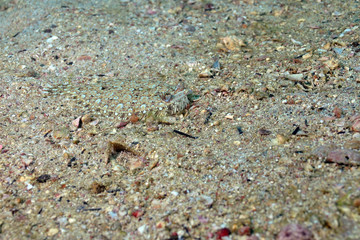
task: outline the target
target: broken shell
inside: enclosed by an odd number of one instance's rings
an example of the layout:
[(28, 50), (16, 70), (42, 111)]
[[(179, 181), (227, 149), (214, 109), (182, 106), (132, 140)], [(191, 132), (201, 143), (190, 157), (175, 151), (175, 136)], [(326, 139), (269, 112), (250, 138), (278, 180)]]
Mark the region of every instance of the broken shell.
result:
[(87, 124), (91, 122), (92, 121), (93, 121), (92, 117), (88, 114), (86, 114), (82, 117), (81, 118), (82, 123)]
[(76, 127), (76, 128), (80, 128), (82, 124), (82, 122), (81, 117), (80, 117), (76, 118), (76, 119), (72, 121), (72, 125)]

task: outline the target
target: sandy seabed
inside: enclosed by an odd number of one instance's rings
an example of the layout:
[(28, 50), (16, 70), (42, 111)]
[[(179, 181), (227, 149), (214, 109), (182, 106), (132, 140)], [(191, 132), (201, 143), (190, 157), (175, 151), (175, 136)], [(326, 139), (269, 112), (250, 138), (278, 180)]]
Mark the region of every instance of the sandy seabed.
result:
[(360, 203), (360, 76), (360, 5), (359, 1), (322, 0), (286, 1), (253, 0), (215, 1), (126, 1), (69, 1), (1, 0), (0, 8), (0, 239), (253, 239), (360, 239)]

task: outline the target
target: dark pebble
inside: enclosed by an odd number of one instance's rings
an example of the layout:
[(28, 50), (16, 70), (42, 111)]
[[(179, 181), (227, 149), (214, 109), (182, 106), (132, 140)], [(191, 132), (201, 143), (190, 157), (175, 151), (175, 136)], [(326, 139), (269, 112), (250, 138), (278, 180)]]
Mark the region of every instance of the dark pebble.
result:
[(50, 179), (52, 177), (48, 174), (44, 174), (42, 175), (37, 178), (37, 182), (42, 183), (44, 183)]

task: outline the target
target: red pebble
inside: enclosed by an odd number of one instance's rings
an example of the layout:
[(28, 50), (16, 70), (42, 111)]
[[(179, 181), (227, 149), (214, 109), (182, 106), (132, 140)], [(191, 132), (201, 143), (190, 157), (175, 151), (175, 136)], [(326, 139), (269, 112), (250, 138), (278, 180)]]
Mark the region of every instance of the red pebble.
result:
[(143, 211), (139, 210), (134, 210), (136, 211), (132, 212), (132, 216), (138, 218), (142, 216), (143, 215)]
[(129, 122), (130, 121), (125, 121), (127, 122), (121, 122), (115, 126), (117, 127), (115, 128), (122, 128), (126, 126)]
[(215, 234), (216, 234), (216, 240), (222, 240), (222, 238), (230, 235), (231, 233), (231, 231), (227, 228), (221, 228), (223, 229), (219, 229)]

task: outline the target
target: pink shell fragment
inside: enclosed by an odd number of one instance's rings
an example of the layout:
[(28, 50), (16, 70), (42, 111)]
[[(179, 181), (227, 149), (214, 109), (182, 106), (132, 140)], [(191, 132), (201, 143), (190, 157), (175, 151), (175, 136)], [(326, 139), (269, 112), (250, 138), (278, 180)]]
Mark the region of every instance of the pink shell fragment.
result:
[(81, 116), (72, 121), (72, 124), (77, 128), (81, 127)]

